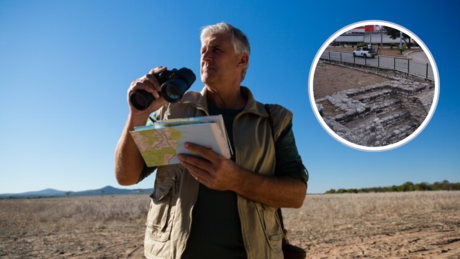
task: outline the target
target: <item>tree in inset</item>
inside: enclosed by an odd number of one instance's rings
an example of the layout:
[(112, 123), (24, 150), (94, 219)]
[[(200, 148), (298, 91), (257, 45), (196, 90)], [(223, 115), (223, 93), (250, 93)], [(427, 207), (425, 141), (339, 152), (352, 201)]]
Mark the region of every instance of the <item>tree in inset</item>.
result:
[[(396, 39), (400, 38), (400, 34), (401, 35), (400, 31), (396, 29), (391, 27), (383, 26), (386, 35), (390, 36), (391, 39)], [(410, 44), (407, 43), (411, 43), (407, 41), (409, 40), (410, 42), (410, 36), (404, 33), (402, 33), (402, 40), (406, 43), (406, 47), (407, 45), (410, 50)]]

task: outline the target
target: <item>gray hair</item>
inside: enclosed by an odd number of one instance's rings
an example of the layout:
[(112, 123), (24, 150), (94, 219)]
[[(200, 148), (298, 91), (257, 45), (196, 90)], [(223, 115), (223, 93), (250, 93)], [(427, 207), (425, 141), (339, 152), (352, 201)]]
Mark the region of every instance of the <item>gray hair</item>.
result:
[[(218, 23), (214, 25), (209, 25), (202, 28), (200, 39), (201, 39), (201, 43), (207, 37), (214, 34), (221, 33), (226, 33), (231, 36), (231, 40), (234, 48), (235, 53), (239, 54), (243, 53), (247, 53), (248, 57), (250, 54), (250, 45), (247, 36), (239, 29), (227, 23)], [(242, 77), (241, 81), (243, 81), (245, 77), (247, 70), (248, 66), (242, 70)]]

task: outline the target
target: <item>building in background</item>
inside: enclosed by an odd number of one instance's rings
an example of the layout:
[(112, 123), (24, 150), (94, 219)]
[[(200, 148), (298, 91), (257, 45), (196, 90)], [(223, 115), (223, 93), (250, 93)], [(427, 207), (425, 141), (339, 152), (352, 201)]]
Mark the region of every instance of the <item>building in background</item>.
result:
[[(332, 44), (336, 46), (344, 44), (351, 45), (356, 45), (360, 43), (365, 43), (378, 44), (383, 46), (393, 44), (399, 44), (400, 40), (399, 38), (391, 39), (390, 36), (386, 35), (383, 30), (383, 26), (373, 25), (368, 25), (364, 26), (360, 26), (348, 31), (345, 33), (337, 37)], [(412, 38), (410, 41), (411, 45), (414, 46), (415, 42)]]

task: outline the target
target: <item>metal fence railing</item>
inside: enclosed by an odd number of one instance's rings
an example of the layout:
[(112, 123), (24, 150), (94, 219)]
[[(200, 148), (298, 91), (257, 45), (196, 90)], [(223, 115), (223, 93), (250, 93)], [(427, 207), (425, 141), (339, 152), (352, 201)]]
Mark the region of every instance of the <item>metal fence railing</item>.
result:
[(332, 52), (326, 51), (322, 53), (321, 58), (327, 60), (338, 61), (342, 63), (358, 64), (361, 65), (380, 68), (391, 69), (403, 72), (417, 76), (422, 78), (434, 80), (433, 70), (429, 63), (424, 64), (413, 61), (407, 59), (403, 59), (377, 56), (375, 58), (357, 57), (359, 56), (354, 57), (352, 53)]

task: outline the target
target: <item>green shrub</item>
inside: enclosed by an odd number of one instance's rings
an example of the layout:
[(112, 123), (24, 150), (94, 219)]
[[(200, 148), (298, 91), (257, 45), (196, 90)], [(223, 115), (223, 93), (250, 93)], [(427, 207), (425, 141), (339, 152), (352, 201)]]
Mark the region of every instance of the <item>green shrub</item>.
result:
[(399, 47), (397, 47), (400, 52), (401, 55), (403, 51), (406, 50), (406, 46), (404, 45), (401, 47), (397, 46)]

